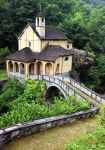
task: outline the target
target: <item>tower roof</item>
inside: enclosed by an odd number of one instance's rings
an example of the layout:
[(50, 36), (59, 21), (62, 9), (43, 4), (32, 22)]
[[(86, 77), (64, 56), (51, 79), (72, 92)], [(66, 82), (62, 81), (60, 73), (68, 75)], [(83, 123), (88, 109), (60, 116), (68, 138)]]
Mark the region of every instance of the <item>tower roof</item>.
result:
[(44, 38), (39, 35), (35, 28), (36, 28), (34, 23), (30, 24), (30, 25), (33, 30), (37, 35), (40, 39), (47, 40), (68, 40), (68, 38), (59, 28), (52, 26), (54, 27), (50, 26), (45, 26), (45, 37)]
[(44, 19), (45, 15), (41, 12), (36, 16), (39, 17), (43, 17)]

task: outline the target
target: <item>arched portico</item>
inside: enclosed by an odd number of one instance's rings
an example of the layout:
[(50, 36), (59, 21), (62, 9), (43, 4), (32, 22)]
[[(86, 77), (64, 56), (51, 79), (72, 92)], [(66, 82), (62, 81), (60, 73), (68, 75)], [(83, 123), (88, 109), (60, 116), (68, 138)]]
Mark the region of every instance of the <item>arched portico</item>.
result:
[(60, 65), (58, 64), (57, 64), (55, 74), (59, 74), (60, 70), (59, 72), (60, 69)]
[(36, 74), (43, 74), (43, 63), (40, 61), (39, 60), (36, 64)]
[(13, 72), (13, 63), (14, 62), (10, 61), (8, 63), (8, 70), (9, 72)]
[(34, 69), (35, 69), (34, 65), (35, 67), (34, 63), (31, 63), (29, 66), (29, 73), (30, 75), (34, 75), (35, 71)]
[(16, 62), (14, 62), (14, 71), (15, 73), (19, 73), (19, 64)]
[(51, 63), (46, 63), (45, 68), (45, 74), (48, 75), (53, 75), (53, 67)]
[(24, 63), (20, 63), (20, 67), (19, 65), (20, 69), (19, 67), (20, 71), (20, 74), (25, 74), (25, 64)]

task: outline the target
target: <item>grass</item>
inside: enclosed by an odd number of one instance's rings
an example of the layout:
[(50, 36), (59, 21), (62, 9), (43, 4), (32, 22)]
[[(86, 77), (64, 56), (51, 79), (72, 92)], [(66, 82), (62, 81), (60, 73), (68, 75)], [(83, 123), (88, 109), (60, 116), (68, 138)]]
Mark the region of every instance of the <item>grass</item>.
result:
[(6, 74), (6, 70), (4, 69), (0, 69), (0, 81), (3, 80), (7, 79)]
[(85, 150), (83, 149), (88, 150), (96, 149), (99, 150), (104, 150), (105, 148), (105, 127), (101, 126), (100, 125), (100, 129), (99, 127), (95, 132), (87, 134), (83, 137), (78, 140), (77, 140), (74, 142), (69, 144), (65, 150)]

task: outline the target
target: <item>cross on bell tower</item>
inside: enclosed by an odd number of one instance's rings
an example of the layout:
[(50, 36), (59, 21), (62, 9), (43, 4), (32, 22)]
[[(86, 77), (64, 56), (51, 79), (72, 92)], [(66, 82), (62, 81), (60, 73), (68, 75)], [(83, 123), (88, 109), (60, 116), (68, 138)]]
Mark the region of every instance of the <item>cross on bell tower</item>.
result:
[(42, 7), (41, 0), (40, 0), (40, 4), (39, 5), (40, 9), (40, 13), (42, 13)]

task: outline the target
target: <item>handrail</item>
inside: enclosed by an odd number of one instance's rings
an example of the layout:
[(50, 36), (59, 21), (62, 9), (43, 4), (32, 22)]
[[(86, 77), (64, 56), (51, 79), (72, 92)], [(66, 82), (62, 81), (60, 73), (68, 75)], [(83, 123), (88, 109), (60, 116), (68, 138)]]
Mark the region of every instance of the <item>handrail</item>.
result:
[[(70, 96), (74, 95), (78, 98), (82, 98), (82, 99), (87, 101), (87, 99), (74, 89), (73, 89), (66, 83), (69, 83), (81, 91), (86, 94), (90, 97), (97, 101), (103, 103), (101, 104), (105, 104), (105, 99), (103, 98), (97, 93), (82, 85), (70, 77), (61, 76), (57, 75), (52, 76), (46, 75), (29, 75), (29, 78), (35, 80), (43, 80), (54, 83), (60, 86), (60, 88), (62, 88), (66, 94)], [(25, 76), (24, 75), (14, 74), (10, 72), (9, 75), (10, 76), (15, 76), (19, 78), (23, 78), (24, 80)]]
[(93, 91), (87, 87), (81, 84), (70, 77), (68, 77), (58, 76), (54, 75), (55, 78), (59, 78), (61, 80), (69, 83), (78, 89), (86, 94), (92, 98), (93, 98), (99, 102), (103, 103), (104, 104), (105, 104), (105, 100), (102, 96), (97, 93)]

